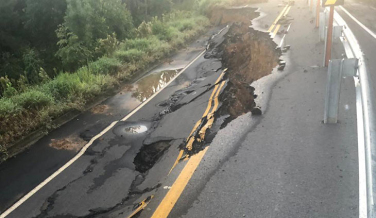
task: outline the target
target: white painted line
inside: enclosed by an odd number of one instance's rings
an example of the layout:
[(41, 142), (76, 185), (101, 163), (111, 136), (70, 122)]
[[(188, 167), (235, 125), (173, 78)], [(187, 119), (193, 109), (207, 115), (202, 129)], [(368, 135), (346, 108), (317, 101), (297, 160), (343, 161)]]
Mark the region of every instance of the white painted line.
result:
[[(7, 216), (21, 205), (32, 196), (52, 180), (56, 177), (67, 168), (71, 165), (82, 156), (85, 152), (92, 144), (95, 140), (102, 136), (112, 128), (118, 123), (118, 121), (114, 121), (100, 133), (92, 138), (80, 151), (80, 152), (64, 165), (56, 171), (41, 183), (28, 193), (19, 200), (4, 212), (0, 215), (0, 218), (4, 218)], [(121, 120), (121, 121), (125, 121), (139, 110), (157, 95), (163, 90), (188, 68), (191, 65), (199, 58), (204, 54), (206, 50), (204, 50), (172, 79), (161, 89), (154, 94), (148, 99), (141, 104), (135, 109)]]
[(4, 218), (17, 208), (28, 199), (37, 192), (43, 187), (57, 176), (76, 161), (76, 160), (84, 154), (87, 149), (91, 146), (93, 142), (104, 134), (115, 125), (118, 121), (115, 121), (112, 123), (101, 132), (97, 135), (92, 138), (80, 151), (79, 153), (64, 165), (56, 171), (41, 183), (36, 187), (28, 193), (13, 205), (0, 215), (0, 218)]
[(355, 85), (356, 91), (356, 105), (357, 123), (358, 145), (358, 158), (359, 190), (359, 218), (367, 218), (367, 200), (366, 169), (366, 153), (364, 137), (365, 136), (364, 127), (363, 117), (362, 96), (360, 83), (358, 78), (354, 78)]
[(343, 7), (342, 6), (338, 6), (351, 18), (360, 26), (368, 33), (373, 37), (376, 39), (376, 34), (371, 30), (363, 24), (358, 20)]
[(372, 175), (367, 166), (370, 166), (370, 149), (368, 145), (370, 144), (369, 127), (369, 115), (368, 117), (369, 110), (364, 102), (368, 102), (367, 97), (368, 99), (367, 93), (362, 90), (368, 85), (364, 80), (367, 76), (367, 72), (364, 65), (362, 52), (359, 44), (353, 33), (341, 16), (335, 11), (334, 18), (339, 25), (347, 27), (343, 31), (346, 40), (342, 40), (347, 57), (351, 58), (355, 57), (359, 59), (359, 67), (358, 72), (360, 77), (354, 79), (356, 91), (356, 102), (357, 124), (358, 147), (359, 193), (359, 218), (368, 218), (368, 207), (370, 199), (369, 193), (372, 189), (371, 185), (373, 181), (368, 181)]
[[(202, 52), (192, 61), (184, 68), (172, 79), (160, 90), (155, 93), (149, 98), (141, 104), (135, 109), (130, 113), (122, 119), (120, 120), (123, 121), (124, 121), (128, 119), (141, 108), (154, 98), (157, 95), (165, 88), (169, 85), (179, 76), (192, 64), (205, 53), (206, 50), (205, 50)], [(0, 218), (2, 218), (1, 216)]]

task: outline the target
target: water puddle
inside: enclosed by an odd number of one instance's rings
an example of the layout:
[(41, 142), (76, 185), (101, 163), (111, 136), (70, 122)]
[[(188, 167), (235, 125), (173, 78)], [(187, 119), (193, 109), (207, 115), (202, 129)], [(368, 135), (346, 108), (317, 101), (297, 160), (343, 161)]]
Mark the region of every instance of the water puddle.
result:
[(127, 133), (136, 134), (142, 133), (147, 131), (147, 127), (143, 125), (136, 125), (138, 126), (133, 126), (127, 127), (123, 130)]
[(140, 101), (143, 102), (145, 101), (154, 94), (160, 90), (179, 73), (181, 69), (177, 69), (173, 70), (168, 70), (155, 73), (153, 73), (143, 78), (136, 82), (134, 86), (134, 90), (132, 94), (132, 97), (136, 98)]
[(115, 130), (113, 130), (116, 135), (122, 137), (133, 135), (141, 134), (147, 132), (149, 128), (149, 125), (145, 123), (126, 122), (122, 122), (113, 129)]

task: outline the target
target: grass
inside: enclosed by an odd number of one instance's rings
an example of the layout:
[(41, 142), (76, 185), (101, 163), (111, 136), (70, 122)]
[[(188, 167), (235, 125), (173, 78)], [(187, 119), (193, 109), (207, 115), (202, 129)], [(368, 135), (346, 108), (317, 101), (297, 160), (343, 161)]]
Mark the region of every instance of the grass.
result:
[(97, 98), (103, 93), (114, 89), (122, 82), (128, 81), (138, 73), (145, 69), (152, 64), (168, 56), (202, 33), (209, 24), (208, 19), (203, 16), (188, 12), (176, 11), (166, 15), (159, 19), (155, 19), (147, 24), (151, 31), (145, 36), (126, 40), (120, 43), (117, 50), (112, 54), (103, 57), (82, 67), (75, 72), (61, 72), (54, 78), (37, 85), (29, 86), (21, 92), (14, 92), (6, 97), (0, 98), (0, 159), (7, 159), (7, 149), (16, 141), (35, 130), (41, 128), (52, 129), (51, 124), (54, 119), (73, 109), (85, 110), (85, 105)]

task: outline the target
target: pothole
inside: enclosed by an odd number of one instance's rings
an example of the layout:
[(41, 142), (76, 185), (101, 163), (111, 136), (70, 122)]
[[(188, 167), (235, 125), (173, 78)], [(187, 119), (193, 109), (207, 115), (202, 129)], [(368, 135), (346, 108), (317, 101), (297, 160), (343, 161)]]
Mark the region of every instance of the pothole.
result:
[(135, 169), (140, 172), (143, 173), (147, 171), (154, 166), (154, 165), (168, 148), (170, 147), (170, 141), (160, 141), (147, 145), (143, 145), (142, 147), (134, 159)]

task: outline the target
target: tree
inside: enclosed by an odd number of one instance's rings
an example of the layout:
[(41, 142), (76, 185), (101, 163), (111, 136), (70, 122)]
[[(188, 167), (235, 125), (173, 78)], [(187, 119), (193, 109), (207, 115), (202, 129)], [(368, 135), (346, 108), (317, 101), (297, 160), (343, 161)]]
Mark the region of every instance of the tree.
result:
[(90, 59), (99, 57), (104, 54), (95, 54), (94, 50), (102, 50), (97, 48), (101, 39), (105, 39), (110, 35), (116, 34), (118, 40), (123, 40), (132, 35), (134, 30), (131, 16), (125, 5), (121, 0), (67, 0), (67, 10), (64, 18), (64, 22), (56, 32), (59, 39), (58, 44), (60, 48), (56, 55), (63, 59), (62, 60), (67, 68), (77, 67), (71, 57), (74, 56), (78, 58), (77, 62), (81, 64), (86, 60), (82, 58), (86, 57)]
[(66, 0), (26, 0), (25, 24), (25, 28), (29, 34), (28, 38), (31, 43), (31, 46), (36, 48), (39, 54), (40, 59), (43, 60), (43, 67), (47, 72), (50, 76), (54, 76), (54, 68), (61, 69), (61, 63), (59, 59), (54, 56), (58, 49), (57, 43), (58, 39), (55, 32), (59, 25), (63, 23), (66, 10), (67, 7)]
[(166, 13), (170, 12), (173, 4), (174, 3), (170, 0), (123, 0), (126, 4), (128, 8), (132, 15), (132, 17), (134, 21), (135, 26), (141, 25), (140, 24), (144, 21), (148, 21), (154, 17), (156, 16), (160, 16), (164, 13)]

